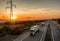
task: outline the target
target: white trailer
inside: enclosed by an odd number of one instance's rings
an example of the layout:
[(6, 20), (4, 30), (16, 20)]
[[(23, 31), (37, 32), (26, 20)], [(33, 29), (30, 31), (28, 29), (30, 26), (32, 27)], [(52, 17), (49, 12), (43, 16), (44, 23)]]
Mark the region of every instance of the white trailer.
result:
[(30, 28), (30, 36), (32, 35), (36, 35), (35, 34), (39, 29), (39, 25), (36, 25)]

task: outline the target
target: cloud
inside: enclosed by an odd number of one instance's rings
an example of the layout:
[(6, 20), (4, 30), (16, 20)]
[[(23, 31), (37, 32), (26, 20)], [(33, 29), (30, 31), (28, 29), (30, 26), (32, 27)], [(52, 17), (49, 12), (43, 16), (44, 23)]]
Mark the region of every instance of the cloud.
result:
[(23, 10), (26, 14), (26, 12), (31, 13), (39, 13), (44, 12), (42, 13), (50, 12), (48, 13), (53, 12), (60, 12), (60, 10), (58, 10), (47, 8), (40, 8), (36, 9), (27, 9)]

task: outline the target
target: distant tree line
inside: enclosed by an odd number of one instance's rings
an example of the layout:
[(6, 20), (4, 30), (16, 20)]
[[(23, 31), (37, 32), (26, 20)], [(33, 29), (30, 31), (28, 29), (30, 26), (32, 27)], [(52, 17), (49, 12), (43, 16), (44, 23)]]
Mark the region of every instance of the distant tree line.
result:
[(18, 35), (24, 31), (28, 29), (30, 28), (28, 27), (29, 28), (25, 27), (20, 27), (16, 26), (14, 29), (13, 27), (11, 28), (8, 26), (3, 26), (0, 30), (0, 36), (9, 35)]
[(60, 24), (60, 19), (52, 19), (55, 21), (59, 24)]
[(38, 20), (34, 21), (36, 20), (32, 21), (27, 21), (21, 22), (17, 22), (14, 24), (13, 25), (25, 24), (23, 25), (25, 26), (14, 26), (16, 27), (13, 26), (10, 28), (11, 25), (10, 22), (8, 22), (4, 23), (4, 25), (0, 30), (0, 36), (3, 36), (8, 34), (9, 35), (18, 35), (24, 31), (30, 28), (32, 26), (37, 24), (35, 23), (39, 23), (44, 21), (46, 20), (40, 20), (42, 21)]
[(57, 19), (57, 21), (60, 25), (60, 19)]

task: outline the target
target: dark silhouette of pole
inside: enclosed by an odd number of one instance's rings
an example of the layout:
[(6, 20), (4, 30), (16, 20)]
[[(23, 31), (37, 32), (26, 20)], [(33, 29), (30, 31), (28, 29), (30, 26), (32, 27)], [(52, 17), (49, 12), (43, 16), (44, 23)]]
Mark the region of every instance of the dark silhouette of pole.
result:
[(10, 20), (11, 22), (11, 17), (13, 17), (13, 5), (16, 9), (16, 5), (14, 5), (12, 0), (11, 0), (7, 2), (8, 3), (6, 4), (11, 6), (7, 6), (6, 9), (9, 8), (10, 8)]

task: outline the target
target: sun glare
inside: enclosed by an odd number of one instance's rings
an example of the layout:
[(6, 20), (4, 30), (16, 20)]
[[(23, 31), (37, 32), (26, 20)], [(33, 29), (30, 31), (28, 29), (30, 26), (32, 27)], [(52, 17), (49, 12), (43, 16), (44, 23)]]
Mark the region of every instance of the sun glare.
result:
[(11, 19), (14, 20), (16, 19), (16, 16), (12, 16)]

